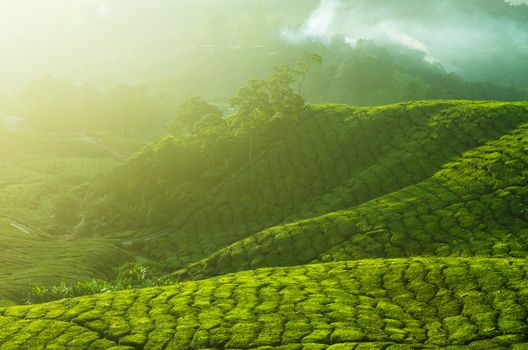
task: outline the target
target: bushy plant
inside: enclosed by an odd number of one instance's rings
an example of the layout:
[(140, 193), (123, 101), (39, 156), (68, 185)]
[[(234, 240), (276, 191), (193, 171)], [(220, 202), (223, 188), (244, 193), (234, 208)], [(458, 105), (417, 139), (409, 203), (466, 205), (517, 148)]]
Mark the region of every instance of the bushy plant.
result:
[(174, 281), (165, 277), (157, 276), (153, 273), (149, 267), (138, 264), (134, 264), (133, 266), (119, 274), (116, 280), (112, 281), (107, 281), (94, 279), (90, 280), (70, 282), (62, 281), (60, 283), (51, 285), (33, 286), (27, 295), (25, 302), (29, 304), (41, 303), (68, 298), (118, 291), (123, 290), (172, 285)]

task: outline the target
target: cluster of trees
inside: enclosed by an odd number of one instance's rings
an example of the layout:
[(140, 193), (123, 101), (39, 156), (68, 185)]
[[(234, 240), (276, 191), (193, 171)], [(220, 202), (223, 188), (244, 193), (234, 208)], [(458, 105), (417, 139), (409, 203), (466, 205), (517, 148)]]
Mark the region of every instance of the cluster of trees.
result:
[[(305, 111), (305, 101), (296, 91), (301, 72), (294, 67), (278, 67), (272, 77), (266, 80), (251, 81), (231, 100), (233, 113), (225, 118), (221, 111), (201, 98), (193, 98), (180, 104), (176, 110), (172, 134), (145, 148), (128, 162), (111, 174), (96, 181), (86, 193), (75, 194), (75, 198), (84, 197), (82, 211), (86, 210), (85, 226), (79, 228), (86, 234), (107, 229), (116, 229), (128, 226), (148, 226), (163, 223), (182, 208), (188, 208), (200, 197), (206, 195), (222, 182), (226, 177), (251, 163), (271, 145), (280, 141), (284, 134), (296, 124)], [(65, 219), (75, 221), (75, 217), (67, 215)], [(111, 216), (105, 215), (111, 211)]]
[[(255, 79), (249, 81), (247, 85), (239, 90), (238, 94), (229, 100), (231, 109), (234, 113), (239, 125), (257, 124), (261, 121), (268, 121), (274, 118), (284, 118), (296, 116), (303, 110), (305, 103), (302, 93), (304, 83), (315, 65), (322, 65), (322, 56), (315, 54), (306, 54), (303, 59), (296, 62), (292, 66), (284, 65), (274, 67), (274, 74), (268, 79), (259, 80)], [(178, 105), (174, 114), (174, 119), (172, 130), (174, 134), (188, 134), (203, 131), (210, 126), (219, 124), (223, 114), (221, 110), (200, 97), (193, 97)]]
[(69, 81), (48, 76), (35, 79), (28, 85), (23, 95), (23, 102), (25, 106), (25, 117), (28, 126), (34, 130), (43, 132), (98, 131), (107, 131), (140, 130), (160, 126), (166, 119), (166, 114), (162, 106), (149, 95), (147, 89), (141, 86), (119, 85), (108, 91), (101, 91), (91, 84), (86, 84), (80, 88)]

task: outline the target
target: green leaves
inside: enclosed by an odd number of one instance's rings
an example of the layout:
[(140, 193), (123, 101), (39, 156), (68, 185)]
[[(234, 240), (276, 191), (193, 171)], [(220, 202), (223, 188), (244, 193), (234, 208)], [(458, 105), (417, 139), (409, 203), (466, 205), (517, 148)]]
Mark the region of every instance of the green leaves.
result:
[[(249, 120), (242, 123), (255, 123), (261, 120), (267, 121), (273, 118), (298, 118), (302, 111), (304, 106), (304, 99), (293, 91), (292, 85), (296, 80), (299, 73), (289, 66), (279, 66), (275, 68), (274, 75), (268, 80), (253, 80), (249, 81), (247, 86), (241, 89), (237, 95), (231, 99), (231, 105), (243, 118)], [(254, 124), (250, 127), (256, 127)]]
[(33, 286), (27, 296), (25, 301), (30, 304), (37, 303), (41, 303), (68, 298), (96, 294), (113, 292), (128, 289), (147, 288), (145, 287), (172, 285), (175, 282), (167, 278), (151, 276), (149, 267), (136, 264), (127, 270), (119, 274), (116, 280), (112, 281), (94, 280), (80, 281), (68, 283), (63, 281), (57, 284), (46, 286)]
[[(71, 299), (45, 304), (0, 309), (0, 344), (6, 348), (47, 346), (52, 348), (81, 347), (97, 343), (97, 348), (107, 348), (117, 344), (134, 348), (155, 349), (161, 347), (180, 349), (225, 348), (355, 349), (362, 348), (427, 349), (464, 348), (488, 348), (506, 350), (525, 342), (527, 308), (523, 301), (528, 292), (525, 276), (528, 270), (526, 259), (502, 259), (420, 258), (422, 259), (370, 260), (280, 268), (270, 268), (236, 273), (206, 280), (180, 283), (173, 286), (130, 290)], [(497, 286), (496, 279), (508, 280), (506, 285)]]
[(204, 119), (212, 119), (216, 117), (220, 118), (222, 115), (222, 111), (215, 106), (210, 104), (200, 97), (194, 97), (179, 104), (176, 108), (174, 117), (174, 121), (171, 127), (174, 134), (190, 133), (197, 124), (201, 123), (201, 128), (203, 128), (205, 123)]

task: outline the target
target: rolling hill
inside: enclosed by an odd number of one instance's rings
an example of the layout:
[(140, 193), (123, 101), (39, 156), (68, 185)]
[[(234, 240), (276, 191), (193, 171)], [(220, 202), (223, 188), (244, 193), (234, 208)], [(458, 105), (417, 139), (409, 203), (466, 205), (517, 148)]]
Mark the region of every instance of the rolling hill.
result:
[[(293, 116), (256, 122), (251, 126), (238, 114), (182, 137), (167, 137), (144, 148), (126, 162), (70, 191), (76, 211), (57, 227), (70, 230), (70, 241), (48, 240), (45, 247), (13, 239), (12, 254), (29, 254), (30, 249), (45, 250), (50, 257), (30, 263), (41, 268), (55, 260), (70, 280), (112, 277), (106, 267), (138, 261), (175, 280), (171, 286), (110, 292), (55, 301), (51, 303), (0, 307), (0, 344), (7, 349), (63, 348), (124, 349), (528, 349), (528, 260), (528, 104), (469, 101), (424, 101), (369, 108), (340, 105), (313, 105)], [(1, 264), (0, 276), (11, 276), (7, 283), (28, 272), (17, 270), (13, 264)], [(60, 259), (59, 251), (76, 244), (72, 260)]]
[(269, 268), (231, 274), (216, 278), (151, 289), (132, 290), (64, 300), (48, 304), (0, 309), (0, 342), (4, 349), (62, 349), (66, 348), (127, 350), (140, 349), (331, 349), (512, 349), (519, 350), (528, 348), (527, 300), (528, 288), (526, 277), (528, 266), (525, 259), (494, 259), (432, 258), (428, 259), (370, 260), (281, 268)]
[[(527, 115), (526, 103), (442, 101), (409, 103), (376, 108), (360, 108), (330, 105), (314, 106), (302, 116), (278, 123), (254, 136), (254, 158), (250, 161), (246, 156), (247, 135), (239, 135), (227, 141), (222, 161), (234, 164), (219, 170), (220, 176), (207, 176), (209, 156), (192, 158), (191, 154), (218, 154), (217, 145), (211, 144), (200, 153), (189, 145), (198, 141), (191, 139), (184, 144), (176, 140), (166, 139), (144, 151), (114, 172), (102, 177), (79, 193), (85, 196), (82, 234), (111, 238), (118, 232), (125, 232), (126, 242), (137, 254), (156, 260), (166, 271), (177, 270), (207, 257), (216, 252), (245, 239), (235, 250), (246, 244), (257, 250), (262, 244), (274, 251), (271, 235), (292, 243), (289, 239), (334, 234), (330, 242), (318, 241), (314, 250), (307, 246), (299, 249), (310, 251), (303, 263), (316, 259), (318, 255), (356, 235), (381, 236), (424, 230), (425, 222), (434, 233), (448, 231), (439, 242), (463, 234), (464, 227), (455, 221), (441, 227), (439, 221), (451, 211), (470, 221), (480, 216), (491, 225), (500, 226), (484, 209), (474, 205), (474, 201), (514, 200), (499, 190), (517, 192), (517, 201), (526, 202), (521, 186), (526, 186), (526, 176), (521, 165), (526, 163), (524, 138)], [(409, 252), (390, 250), (389, 257), (424, 255), (415, 243)], [(248, 268), (251, 260), (245, 252), (238, 252), (245, 257), (239, 268)], [(505, 225), (516, 226), (516, 221), (504, 216)], [(363, 257), (386, 257), (380, 251)], [(523, 223), (520, 206), (514, 215)], [(298, 253), (284, 259), (300, 258)], [(466, 223), (465, 230), (474, 228)], [(509, 179), (510, 173), (518, 175)]]
[[(89, 138), (59, 137), (36, 137), (13, 133), (9, 133), (0, 138), (0, 286), (0, 305), (7, 305), (24, 301), (32, 285), (51, 285), (66, 281), (75, 281), (89, 278), (110, 279), (115, 277), (114, 267), (132, 259), (128, 254), (116, 245), (116, 241), (111, 239), (81, 239), (73, 240), (68, 230), (63, 230), (57, 223), (63, 215), (67, 217), (76, 207), (69, 207), (60, 213), (55, 210), (57, 203), (72, 204), (71, 200), (65, 195), (70, 187), (88, 181), (97, 175), (111, 170), (120, 160), (115, 153), (128, 154), (147, 141), (142, 138), (128, 134), (125, 141), (120, 135), (103, 136), (104, 141), (94, 142)], [(112, 152), (102, 146), (112, 147)]]

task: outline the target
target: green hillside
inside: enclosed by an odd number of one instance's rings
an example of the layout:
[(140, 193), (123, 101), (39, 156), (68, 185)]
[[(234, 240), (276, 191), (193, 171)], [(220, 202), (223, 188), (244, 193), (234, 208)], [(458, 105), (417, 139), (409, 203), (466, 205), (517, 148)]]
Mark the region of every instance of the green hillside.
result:
[(58, 284), (62, 281), (70, 282), (93, 278), (98, 279), (113, 279), (116, 275), (115, 266), (119, 266), (130, 259), (129, 255), (115, 246), (115, 242), (108, 240), (64, 240), (45, 235), (37, 234), (26, 235), (21, 233), (0, 219), (0, 248), (2, 252), (0, 256), (0, 305), (8, 305), (25, 300), (32, 286), (50, 285)]
[(349, 209), (264, 230), (221, 250), (196, 266), (203, 266), (207, 274), (215, 274), (266, 266), (289, 265), (368, 258), (389, 258), (415, 256), (464, 256), (525, 257), (527, 252), (528, 236), (528, 124), (524, 125), (501, 138), (469, 151), (445, 165), (431, 177), (416, 184)]
[[(126, 141), (122, 135), (102, 135), (98, 140), (94, 137), (76, 137), (68, 136), (42, 137), (9, 133), (0, 138), (0, 305), (23, 302), (33, 285), (50, 285), (93, 278), (102, 279), (113, 279), (116, 275), (115, 268), (133, 258), (119, 247), (114, 239), (73, 239), (71, 229), (62, 227), (61, 222), (77, 210), (74, 201), (66, 193), (71, 187), (90, 180), (98, 175), (109, 171), (147, 140), (136, 135), (126, 135)], [(64, 206), (64, 210), (55, 210), (60, 205)]]
[[(178, 270), (234, 243), (263, 231), (256, 236), (257, 242), (264, 243), (259, 237), (266, 237), (293, 229), (299, 238), (304, 227), (319, 234), (330, 230), (335, 235), (330, 242), (318, 242), (309, 253), (291, 254), (282, 259), (302, 259), (303, 263), (316, 259), (323, 251), (341, 243), (356, 231), (374, 231), (387, 235), (391, 229), (383, 229), (383, 219), (390, 225), (397, 225), (393, 218), (404, 212), (410, 221), (421, 210), (433, 215), (431, 211), (463, 202), (456, 196), (463, 190), (448, 179), (459, 175), (468, 182), (478, 182), (476, 190), (483, 194), (486, 190), (472, 174), (462, 174), (475, 166), (469, 153), (458, 159), (467, 151), (492, 153), (487, 148), (508, 146), (508, 138), (497, 144), (487, 143), (509, 133), (522, 134), (520, 126), (528, 121), (527, 104), (453, 101), (409, 103), (376, 108), (359, 108), (329, 105), (313, 106), (300, 117), (271, 122), (253, 137), (253, 159), (247, 159), (248, 133), (241, 132), (236, 119), (218, 133), (227, 139), (216, 138), (223, 148), (219, 155), (218, 144), (203, 144), (198, 134), (184, 140), (166, 139), (150, 147), (120, 168), (78, 192), (84, 212), (81, 233), (85, 235), (113, 236), (120, 231), (126, 246), (138, 254), (156, 261), (167, 272)], [(322, 231), (316, 228), (321, 220), (312, 218), (350, 208), (357, 208), (350, 212), (333, 214), (329, 217), (374, 216), (377, 222), (361, 223), (367, 227), (356, 229), (342, 227), (339, 234), (331, 222)], [(497, 162), (510, 160), (502, 157), (522, 158), (522, 136), (520, 142), (514, 141), (507, 147), (520, 148), (517, 156), (494, 154)], [(417, 196), (423, 203), (410, 204), (405, 208), (389, 208), (391, 203)], [(241, 250), (242, 259), (232, 263), (238, 270), (248, 268), (253, 258)], [(278, 261), (270, 255), (271, 242), (254, 245), (249, 237), (248, 245), (257, 251), (260, 246), (271, 261)], [(414, 246), (411, 251), (389, 252), (389, 256), (397, 257), (425, 253)], [(218, 156), (224, 164), (215, 168), (216, 174), (209, 172), (210, 157)], [(411, 231), (421, 230), (424, 225), (419, 222), (409, 223)], [(380, 252), (355, 256), (360, 257), (384, 257)], [(522, 169), (513, 164), (511, 170), (523, 178)], [(294, 223), (303, 219), (308, 221), (286, 226), (286, 231), (274, 226)], [(445, 195), (440, 199), (430, 198), (437, 191)], [(349, 218), (349, 226), (356, 225), (356, 219)], [(397, 192), (411, 185), (417, 185), (402, 192)], [(222, 266), (221, 271), (231, 271), (228, 267)], [(378, 210), (388, 217), (379, 217)], [(444, 239), (455, 234), (450, 232)]]
[[(5, 151), (4, 187), (0, 189), (0, 284), (0, 348), (5, 349), (350, 349), (528, 349), (528, 245), (528, 103), (449, 101), (423, 101), (370, 108), (335, 105), (309, 105), (296, 115), (259, 120), (240, 114), (196, 125), (192, 134), (169, 136), (147, 146), (125, 162), (96, 143), (37, 161)], [(73, 295), (83, 295), (42, 304), (13, 306), (28, 301), (45, 301)], [(137, 269), (135, 280), (118, 280), (130, 266)], [(91, 172), (78, 170), (98, 164)]]
[(525, 259), (468, 259), (433, 258), (427, 259), (368, 260), (284, 268), (271, 268), (237, 273), (201, 281), (180, 283), (170, 287), (135, 290), (64, 300), (48, 304), (0, 309), (0, 343), (3, 349), (131, 349), (386, 349), (526, 349), (528, 345), (528, 309), (527, 263)]
[(528, 350), (528, 0), (54, 0), (0, 0), (0, 307), (0, 350)]

